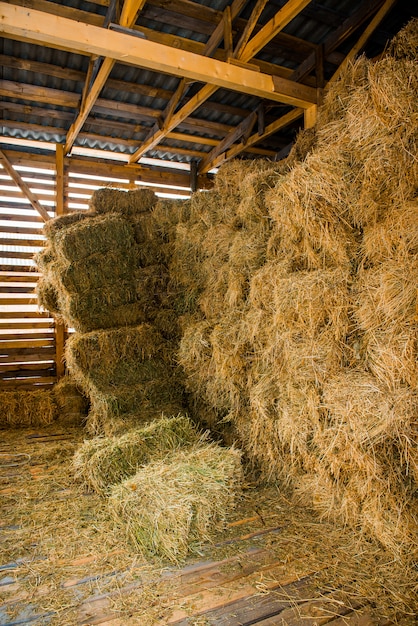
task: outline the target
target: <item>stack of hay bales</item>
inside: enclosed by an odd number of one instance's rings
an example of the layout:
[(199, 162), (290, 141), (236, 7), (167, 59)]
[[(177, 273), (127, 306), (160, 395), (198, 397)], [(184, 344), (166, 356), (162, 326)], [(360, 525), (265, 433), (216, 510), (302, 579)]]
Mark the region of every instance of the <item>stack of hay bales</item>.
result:
[(66, 361), (75, 380), (90, 398), (91, 407), (87, 423), (88, 429), (95, 434), (110, 434), (142, 420), (148, 420), (163, 413), (176, 414), (182, 409), (182, 386), (173, 361), (175, 344), (161, 334), (151, 322), (156, 321), (168, 298), (167, 283), (168, 277), (155, 233), (156, 228), (151, 211), (156, 201), (155, 195), (148, 190), (124, 191), (104, 188), (92, 195), (90, 211), (62, 216), (50, 221), (45, 227), (47, 245), (37, 258), (37, 262), (44, 275), (38, 289), (39, 303), (77, 330), (67, 343)]
[(414, 21), (396, 38), (386, 56), (375, 63), (360, 57), (328, 91), (315, 132), (298, 139), (304, 150), (295, 149), (285, 164), (256, 165), (232, 162), (219, 171), (214, 191), (192, 196), (189, 219), (178, 224), (170, 269), (192, 305), (184, 319), (179, 359), (186, 372), (189, 390), (212, 411), (212, 420), (228, 420), (246, 452), (270, 476), (292, 484), (301, 498), (327, 516), (358, 528), (381, 541), (396, 557), (408, 561), (417, 557), (416, 535), (418, 526), (417, 475), (417, 288), (418, 72), (416, 60), (418, 22)]
[(55, 403), (57, 407), (57, 419), (61, 424), (76, 425), (82, 425), (86, 420), (89, 408), (88, 399), (81, 389), (76, 383), (72, 377), (67, 373), (53, 388), (53, 395)]

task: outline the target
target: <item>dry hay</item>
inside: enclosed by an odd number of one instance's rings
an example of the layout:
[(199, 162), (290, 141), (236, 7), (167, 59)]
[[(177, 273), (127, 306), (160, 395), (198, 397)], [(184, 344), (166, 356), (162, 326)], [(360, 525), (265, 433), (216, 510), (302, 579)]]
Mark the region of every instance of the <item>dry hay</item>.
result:
[(64, 291), (73, 294), (92, 291), (99, 288), (105, 288), (110, 285), (114, 285), (122, 281), (134, 281), (137, 256), (137, 250), (129, 245), (125, 251), (110, 249), (104, 254), (99, 252), (79, 261), (67, 262), (61, 257), (56, 259), (51, 265), (49, 276), (59, 291)]
[(134, 217), (140, 213), (151, 211), (157, 202), (157, 198), (152, 190), (143, 188), (127, 191), (106, 187), (95, 191), (90, 200), (90, 210), (100, 214), (109, 213), (118, 213), (127, 217)]
[(412, 256), (399, 261), (393, 260), (382, 263), (376, 267), (359, 272), (356, 286), (357, 306), (355, 313), (358, 324), (361, 329), (368, 332), (389, 331), (402, 333), (406, 326), (415, 327), (416, 323), (418, 261), (418, 257)]
[(63, 215), (50, 220), (44, 224), (43, 229), (43, 233), (50, 242), (54, 243), (56, 237), (62, 229), (66, 229), (70, 226), (80, 222), (87, 218), (89, 220), (93, 216), (92, 212), (83, 211), (79, 210), (79, 211), (74, 212)]
[(401, 385), (408, 385), (412, 388), (416, 388), (418, 384), (418, 323), (413, 326), (406, 325), (395, 332), (390, 330), (370, 332), (367, 333), (364, 363), (378, 380), (392, 390)]
[(270, 252), (275, 251), (279, 260), (288, 259), (293, 270), (320, 269), (343, 266), (350, 267), (352, 258), (356, 251), (356, 233), (348, 223), (346, 215), (349, 198), (353, 201), (356, 195), (352, 171), (337, 149), (328, 147), (327, 149), (317, 150), (308, 156), (304, 162), (299, 164), (266, 195), (266, 201), (275, 224), (272, 233), (275, 242), (269, 246)]
[(179, 200), (159, 199), (152, 211), (153, 230), (152, 234), (162, 242), (170, 243), (175, 241), (176, 231), (177, 224), (187, 222), (190, 217), (190, 210), (191, 200)]
[(179, 450), (165, 460), (153, 462), (139, 470), (137, 474), (113, 488), (109, 500), (109, 507), (115, 518), (116, 523), (123, 524), (125, 533), (133, 545), (147, 558), (159, 558), (176, 563), (182, 561), (190, 550), (196, 549), (196, 543), (210, 540), (216, 530), (223, 526), (228, 515), (232, 511), (238, 496), (242, 479), (241, 456), (237, 450), (222, 448), (214, 444), (196, 446), (193, 450)]
[(62, 256), (69, 261), (79, 261), (94, 254), (106, 254), (109, 250), (116, 251), (123, 255), (124, 251), (134, 245), (133, 232), (131, 224), (125, 219), (116, 215), (111, 214), (103, 216), (102, 215), (91, 217), (70, 225), (65, 228), (61, 228), (56, 234), (54, 241), (55, 248), (58, 256)]
[(74, 380), (67, 374), (54, 386), (53, 391), (54, 400), (57, 406), (57, 420), (61, 423), (67, 423), (82, 424), (86, 419), (88, 411), (88, 400)]
[(103, 439), (99, 437), (85, 442), (77, 451), (73, 460), (74, 474), (76, 479), (82, 482), (85, 486), (102, 495), (107, 494), (111, 486), (121, 482), (136, 473), (140, 467), (153, 461), (163, 459), (170, 453), (177, 449), (190, 446), (202, 440), (202, 434), (198, 432), (188, 417), (179, 415), (175, 417), (162, 417), (141, 428), (129, 431), (122, 436)]
[(270, 229), (270, 221), (265, 201), (265, 196), (268, 191), (276, 185), (281, 176), (282, 166), (280, 164), (262, 160), (256, 160), (241, 182), (241, 199), (235, 208), (234, 212), (236, 216), (235, 222), (237, 227), (242, 227), (247, 228), (251, 233), (257, 225), (267, 231)]
[(397, 59), (405, 59), (416, 60), (418, 52), (418, 18), (412, 18), (394, 37), (391, 41), (388, 47), (388, 54)]
[(38, 305), (40, 309), (52, 313), (56, 317), (61, 317), (58, 292), (56, 288), (47, 277), (41, 276), (38, 281), (36, 287), (36, 293), (38, 301)]
[(389, 207), (386, 212), (384, 218), (380, 221), (365, 228), (363, 233), (362, 246), (362, 250), (363, 264), (367, 267), (371, 265), (382, 263), (395, 258), (401, 262), (410, 255), (418, 255), (418, 200), (414, 199), (402, 205)]
[(186, 374), (186, 388), (198, 396), (204, 396), (206, 381), (213, 374), (210, 366), (212, 351), (210, 337), (213, 327), (207, 320), (203, 320), (199, 317), (193, 317), (188, 319), (184, 327), (183, 334), (179, 347), (178, 356), (178, 362), (183, 368)]
[(84, 333), (100, 329), (106, 329), (122, 327), (138, 324), (146, 321), (145, 313), (138, 304), (138, 296), (135, 285), (131, 279), (113, 284), (108, 284), (104, 287), (93, 289), (85, 292), (70, 294), (63, 291), (58, 292), (59, 309), (62, 316), (70, 326), (74, 327), (77, 332)]
[(53, 394), (48, 390), (39, 390), (31, 391), (24, 390), (20, 391), (4, 391), (0, 392), (0, 404), (1, 408), (0, 419), (0, 428), (23, 428), (33, 426), (41, 426), (51, 424), (56, 417), (56, 407), (54, 401)]

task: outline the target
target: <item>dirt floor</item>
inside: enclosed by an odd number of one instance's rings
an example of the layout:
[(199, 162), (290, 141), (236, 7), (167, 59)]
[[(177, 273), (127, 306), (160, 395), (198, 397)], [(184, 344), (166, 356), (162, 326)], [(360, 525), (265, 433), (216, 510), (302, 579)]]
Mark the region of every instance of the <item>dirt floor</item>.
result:
[(399, 624), (416, 624), (416, 614), (401, 593), (403, 582), (394, 570), (394, 563), (378, 546), (346, 530), (319, 521), (312, 512), (292, 504), (276, 487), (247, 484), (242, 499), (226, 529), (216, 535), (213, 544), (195, 545), (188, 561), (179, 567), (147, 562), (130, 547), (121, 529), (110, 519), (105, 499), (84, 491), (72, 478), (71, 457), (85, 435), (83, 430), (55, 425), (41, 430), (2, 431), (0, 435), (0, 485), (1, 507), (0, 530), (0, 625), (40, 624), (65, 626), (102, 624), (110, 626), (193, 625), (249, 626), (298, 625), (361, 626)]

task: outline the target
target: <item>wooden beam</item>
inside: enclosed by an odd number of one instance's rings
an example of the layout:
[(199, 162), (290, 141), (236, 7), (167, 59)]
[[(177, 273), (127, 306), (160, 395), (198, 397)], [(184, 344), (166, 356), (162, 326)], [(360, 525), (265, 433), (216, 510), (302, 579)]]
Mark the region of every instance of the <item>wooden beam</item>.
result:
[(268, 0), (258, 0), (255, 6), (253, 9), (249, 19), (234, 50), (233, 55), (234, 58), (240, 58), (242, 53), (248, 42), (260, 16)]
[(289, 0), (263, 28), (249, 41), (242, 52), (241, 57), (242, 60), (247, 61), (252, 58), (288, 24), (309, 4), (310, 0)]
[[(207, 173), (211, 168), (211, 164), (218, 156), (220, 154), (227, 151), (230, 146), (241, 138), (247, 135), (247, 139), (257, 120), (257, 112), (253, 112), (232, 131), (200, 162), (199, 173)], [(244, 139), (243, 143), (246, 143)]]
[(110, 58), (126, 63), (173, 75), (184, 77), (275, 101), (307, 108), (316, 102), (316, 91), (310, 88), (278, 77), (274, 77), (219, 61), (135, 37), (33, 10), (0, 2), (0, 32), (7, 36), (40, 43), (47, 46), (63, 48), (83, 54), (91, 54), (106, 55)]
[(304, 128), (307, 129), (314, 127), (316, 123), (317, 119), (318, 108), (317, 105), (313, 105), (311, 108), (307, 109), (304, 110)]
[[(67, 155), (70, 152), (79, 132), (97, 100), (102, 89), (116, 61), (115, 59), (106, 57), (103, 62), (95, 79), (92, 85), (83, 101), (79, 114), (69, 130), (67, 136), (64, 150)], [(125, 0), (122, 10), (120, 21), (120, 25), (129, 27), (135, 23), (137, 14), (145, 3), (145, 0)]]
[(22, 192), (29, 201), (32, 206), (41, 216), (44, 221), (47, 221), (51, 219), (47, 211), (41, 204), (35, 194), (33, 194), (31, 190), (23, 180), (19, 173), (16, 171), (4, 152), (0, 149), (0, 160), (4, 168), (11, 177)]
[(224, 36), (223, 34), (224, 42), (224, 47), (227, 58), (232, 55), (233, 42), (232, 27), (232, 23), (231, 10), (230, 6), (227, 6), (224, 11), (223, 23), (224, 27)]
[(204, 173), (203, 170), (208, 171), (233, 158), (242, 152), (247, 151), (250, 146), (268, 137), (303, 116), (305, 110), (298, 108), (291, 111), (266, 127), (263, 135), (261, 137), (257, 132), (250, 137), (249, 138), (246, 143), (240, 143), (233, 146), (228, 150), (216, 158), (210, 163), (206, 164), (201, 173)]
[(348, 64), (363, 48), (372, 34), (387, 14), (398, 0), (386, 0), (382, 6), (373, 18), (356, 43), (351, 49), (330, 80), (328, 84), (337, 80)]

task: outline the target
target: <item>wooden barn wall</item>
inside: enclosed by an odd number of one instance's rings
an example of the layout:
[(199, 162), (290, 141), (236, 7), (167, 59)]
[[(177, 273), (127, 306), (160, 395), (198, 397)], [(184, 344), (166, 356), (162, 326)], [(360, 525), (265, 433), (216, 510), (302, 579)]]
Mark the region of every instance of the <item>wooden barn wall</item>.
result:
[[(43, 220), (17, 185), (0, 164), (0, 389), (31, 389), (40, 387), (49, 388), (64, 372), (63, 353), (66, 336), (73, 331), (55, 322), (48, 312), (39, 310), (36, 295), (36, 286), (39, 276), (32, 256), (44, 246)], [(100, 187), (109, 185), (121, 188), (130, 189), (142, 184), (140, 169), (128, 176), (124, 172), (123, 166), (88, 162), (66, 159), (59, 175), (59, 159), (31, 155), (9, 151), (7, 154), (15, 169), (51, 216), (70, 211), (87, 209), (89, 200), (94, 190)], [(155, 191), (159, 194), (183, 195), (188, 193), (187, 188), (180, 186), (188, 183), (188, 176), (175, 174), (173, 179), (177, 188), (169, 188), (169, 177), (164, 173), (156, 172), (151, 179)]]

